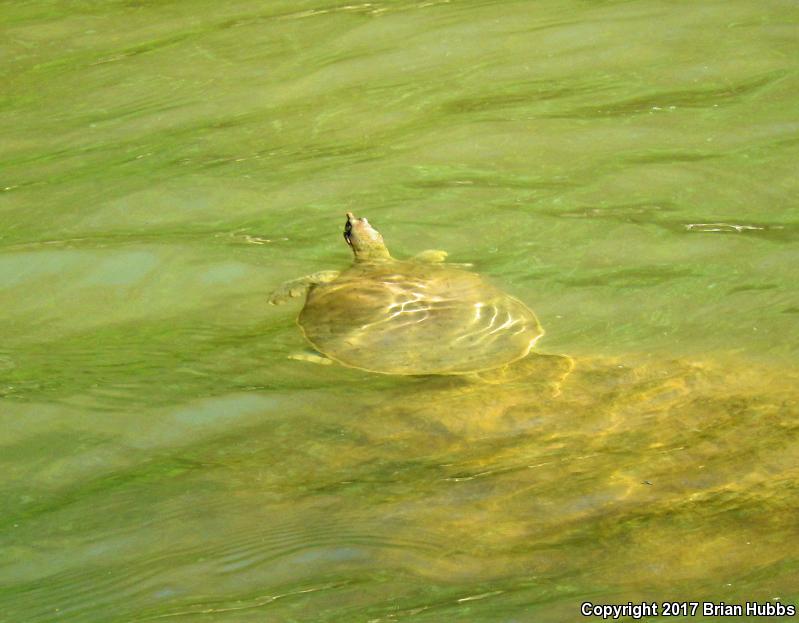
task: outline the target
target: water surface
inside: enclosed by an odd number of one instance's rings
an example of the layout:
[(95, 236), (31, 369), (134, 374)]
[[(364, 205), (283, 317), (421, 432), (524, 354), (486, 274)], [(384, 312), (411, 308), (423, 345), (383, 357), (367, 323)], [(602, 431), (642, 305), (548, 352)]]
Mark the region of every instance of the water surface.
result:
[[(580, 603), (679, 600), (799, 602), (799, 497), (797, 206), (799, 9), (791, 2), (375, 2), (349, 5), (326, 2), (4, 3), (0, 50), (0, 321), (1, 519), (0, 621), (577, 621)], [(430, 248), (443, 248), (534, 308), (546, 331), (539, 350), (572, 356), (576, 367), (562, 382), (546, 372), (496, 385), (437, 378), (397, 378), (289, 359), (306, 346), (294, 322), (300, 303), (269, 308), (266, 295), (286, 279), (350, 263), (340, 232), (348, 209), (370, 217), (399, 258)]]

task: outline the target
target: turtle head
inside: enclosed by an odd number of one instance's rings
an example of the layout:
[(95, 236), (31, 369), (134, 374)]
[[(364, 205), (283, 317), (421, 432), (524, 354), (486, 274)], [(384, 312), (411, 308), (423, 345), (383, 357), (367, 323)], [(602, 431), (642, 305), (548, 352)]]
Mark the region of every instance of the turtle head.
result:
[(369, 260), (388, 259), (391, 257), (385, 244), (382, 235), (375, 229), (371, 226), (366, 218), (358, 218), (348, 211), (344, 232), (344, 238), (347, 243), (352, 249), (356, 260)]

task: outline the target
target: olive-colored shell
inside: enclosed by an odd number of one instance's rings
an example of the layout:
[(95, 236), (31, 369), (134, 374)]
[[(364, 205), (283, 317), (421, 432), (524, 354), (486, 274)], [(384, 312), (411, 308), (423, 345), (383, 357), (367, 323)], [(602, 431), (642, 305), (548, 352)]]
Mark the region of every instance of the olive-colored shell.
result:
[(445, 374), (463, 374), (496, 368), (525, 357), (543, 332), (534, 314), (524, 304), (487, 283), (478, 275), (445, 265), (389, 260), (374, 262), (357, 262), (332, 282), (315, 286), (310, 291), (298, 321), (307, 338), (320, 352), (343, 365), (379, 373), (404, 375)]

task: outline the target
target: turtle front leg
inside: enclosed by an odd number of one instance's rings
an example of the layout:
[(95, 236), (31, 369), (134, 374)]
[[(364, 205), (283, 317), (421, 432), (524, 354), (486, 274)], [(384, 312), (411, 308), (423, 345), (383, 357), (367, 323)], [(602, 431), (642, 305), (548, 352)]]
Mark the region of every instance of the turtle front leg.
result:
[[(435, 264), (444, 262), (448, 256), (448, 252), (441, 250), (433, 249), (429, 249), (416, 254), (412, 259), (419, 262)], [(448, 266), (459, 268), (469, 268), (474, 265), (470, 263), (449, 263)]]
[(340, 275), (339, 271), (321, 271), (303, 277), (286, 282), (274, 291), (273, 291), (268, 300), (269, 305), (278, 305), (284, 303), (293, 298), (301, 297), (306, 294), (310, 287), (317, 284), (330, 282), (336, 279)]
[(413, 256), (413, 259), (420, 262), (429, 263), (441, 263), (445, 261), (449, 253), (443, 250), (432, 249), (428, 249)]

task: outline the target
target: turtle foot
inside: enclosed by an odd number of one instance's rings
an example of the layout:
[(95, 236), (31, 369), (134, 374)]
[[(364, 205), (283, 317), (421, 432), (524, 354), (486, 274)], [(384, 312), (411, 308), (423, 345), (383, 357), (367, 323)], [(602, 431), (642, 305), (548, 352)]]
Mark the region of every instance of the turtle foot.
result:
[(327, 283), (336, 279), (340, 273), (337, 271), (321, 271), (304, 277), (286, 282), (272, 293), (268, 300), (268, 304), (273, 305), (278, 305), (284, 303), (293, 298), (297, 298), (303, 296), (311, 286), (322, 283)]
[(308, 285), (303, 283), (298, 283), (296, 280), (285, 284), (274, 291), (270, 296), (267, 302), (271, 305), (279, 305), (284, 303), (293, 298), (301, 297), (308, 290)]

